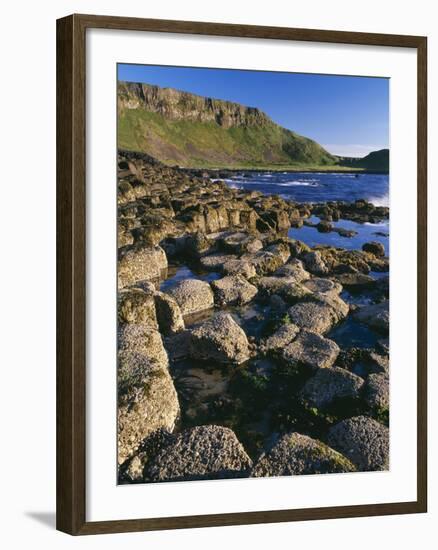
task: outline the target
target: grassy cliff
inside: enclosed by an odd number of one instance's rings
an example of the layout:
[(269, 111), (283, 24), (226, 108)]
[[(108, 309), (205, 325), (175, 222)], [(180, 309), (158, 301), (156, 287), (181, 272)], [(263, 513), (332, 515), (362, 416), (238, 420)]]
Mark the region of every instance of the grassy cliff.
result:
[(147, 85), (120, 82), (118, 93), (118, 144), (120, 148), (144, 152), (165, 163), (185, 167), (224, 167), (233, 168), (252, 167), (335, 167), (338, 161), (315, 141), (299, 135), (278, 125), (260, 110), (230, 102), (203, 97), (176, 90)]

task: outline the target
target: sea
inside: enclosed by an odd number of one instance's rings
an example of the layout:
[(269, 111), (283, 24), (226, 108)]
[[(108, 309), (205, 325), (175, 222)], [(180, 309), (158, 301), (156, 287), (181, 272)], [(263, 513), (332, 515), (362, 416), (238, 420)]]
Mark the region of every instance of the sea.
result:
[[(301, 203), (310, 203), (332, 201), (340, 201), (353, 202), (358, 199), (365, 199), (377, 206), (389, 206), (389, 174), (348, 173), (304, 172), (264, 172), (247, 172), (239, 174), (225, 180), (230, 187), (248, 190), (256, 190), (266, 194), (273, 194), (278, 195), (285, 199)], [(389, 254), (389, 220), (381, 223), (358, 223), (342, 219), (332, 225), (353, 230), (358, 233), (353, 237), (344, 237), (335, 232), (327, 233), (320, 233), (313, 227), (292, 228), (289, 233), (290, 237), (299, 239), (312, 247), (319, 244), (342, 247), (349, 249), (360, 249), (364, 243), (371, 241), (381, 242)], [(316, 223), (320, 220), (313, 215), (308, 221)]]

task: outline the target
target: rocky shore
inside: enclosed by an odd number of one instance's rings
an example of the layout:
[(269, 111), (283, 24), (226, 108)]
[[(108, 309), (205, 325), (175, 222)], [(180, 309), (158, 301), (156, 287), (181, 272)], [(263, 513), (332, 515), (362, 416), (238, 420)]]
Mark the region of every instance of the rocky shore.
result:
[[(388, 469), (389, 456), (389, 311), (388, 259), (380, 242), (369, 242), (360, 250), (319, 246), (312, 248), (292, 236), (290, 230), (309, 223), (309, 216), (318, 216), (318, 232), (341, 231), (331, 223), (343, 219), (364, 223), (388, 219), (389, 208), (374, 206), (366, 201), (302, 204), (267, 195), (232, 188), (219, 179), (230, 174), (170, 168), (145, 155), (120, 150), (118, 166), (118, 446), (119, 482), (126, 483), (344, 472)], [(373, 336), (373, 346), (341, 346), (336, 340), (336, 331), (350, 323)]]

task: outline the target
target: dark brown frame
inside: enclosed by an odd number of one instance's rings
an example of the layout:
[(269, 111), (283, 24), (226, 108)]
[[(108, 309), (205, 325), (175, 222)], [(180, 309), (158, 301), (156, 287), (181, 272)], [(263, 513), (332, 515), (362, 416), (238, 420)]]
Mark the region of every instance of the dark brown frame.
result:
[[(224, 24), (85, 15), (71, 15), (57, 21), (57, 529), (73, 535), (281, 522), (427, 512), (427, 507), (427, 290), (427, 228), (427, 37)], [(87, 28), (98, 28), (285, 40), (401, 47), (417, 49), (418, 119), (418, 142), (417, 147), (418, 169), (417, 181), (418, 197), (418, 334), (417, 367), (418, 378), (417, 407), (418, 434), (417, 441), (417, 500), (409, 502), (221, 514), (91, 522), (86, 522), (85, 417), (86, 372), (85, 347), (85, 277), (86, 271), (85, 226), (85, 81), (86, 77), (85, 54), (85, 34)]]

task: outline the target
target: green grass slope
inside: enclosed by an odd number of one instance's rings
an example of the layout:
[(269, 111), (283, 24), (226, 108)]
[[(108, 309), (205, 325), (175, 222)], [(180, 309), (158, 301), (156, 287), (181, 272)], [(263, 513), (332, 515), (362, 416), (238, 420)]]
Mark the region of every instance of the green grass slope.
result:
[(387, 173), (389, 172), (389, 149), (383, 149), (372, 152), (360, 159), (346, 158), (340, 159), (341, 165), (348, 166), (354, 168), (360, 168), (367, 171)]
[(212, 121), (204, 122), (189, 120), (172, 120), (158, 113), (139, 108), (119, 110), (118, 141), (119, 148), (143, 152), (148, 154), (167, 164), (189, 167), (220, 167), (224, 168), (302, 166), (334, 166), (338, 161), (317, 143), (282, 127), (273, 122), (262, 125), (224, 127)]

